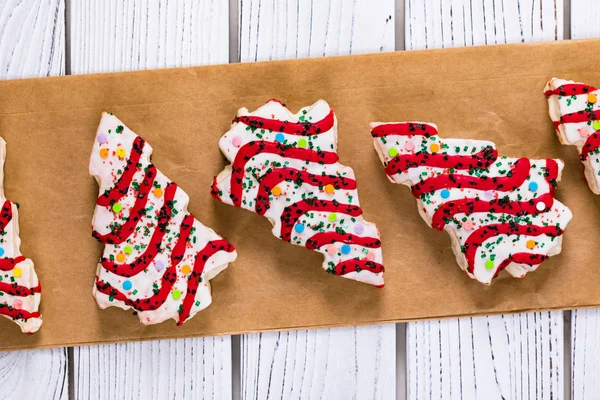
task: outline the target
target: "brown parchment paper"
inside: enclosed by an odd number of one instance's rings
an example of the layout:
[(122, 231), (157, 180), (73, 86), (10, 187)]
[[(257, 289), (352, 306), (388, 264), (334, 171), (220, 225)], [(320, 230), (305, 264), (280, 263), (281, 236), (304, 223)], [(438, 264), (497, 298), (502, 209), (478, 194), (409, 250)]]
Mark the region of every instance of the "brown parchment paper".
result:
[[(23, 335), (11, 321), (0, 318), (0, 350), (75, 345), (123, 341), (350, 325), (532, 310), (600, 306), (600, 270), (597, 247), (600, 234), (600, 198), (588, 191), (575, 147), (561, 146), (554, 134), (542, 90), (547, 80), (554, 76), (600, 85), (600, 42), (594, 40), (392, 53), (373, 55), (24, 80), (0, 82), (0, 134), (8, 143), (5, 185), (7, 198), (20, 203), (20, 222), (23, 253), (34, 260), (43, 288), (41, 309), (44, 323), (37, 335)], [(408, 188), (388, 182), (372, 145), (368, 122), (420, 120), (437, 123), (441, 136), (494, 140), (502, 156), (559, 157), (567, 162), (557, 195), (575, 214), (565, 233), (563, 251), (522, 280), (501, 276), (489, 288), (469, 279), (456, 264), (447, 234), (430, 229), (419, 216)], [(101, 245), (91, 237), (91, 220), (98, 186), (88, 174), (88, 159), (102, 110), (111, 111), (154, 146), (154, 163), (191, 196), (190, 212), (236, 245), (239, 259), (213, 281), (213, 305), (179, 328), (171, 321), (145, 328), (130, 311), (97, 308), (91, 292)], [(256, 108), (270, 98), (280, 98), (294, 110), (324, 98), (334, 107), (339, 121), (340, 161), (355, 168), (365, 218), (378, 224), (383, 242), (386, 286), (383, 290), (330, 275), (321, 270), (321, 255), (280, 241), (271, 235), (269, 221), (250, 212), (219, 203), (209, 196), (210, 181), (226, 164), (216, 144), (240, 107)]]

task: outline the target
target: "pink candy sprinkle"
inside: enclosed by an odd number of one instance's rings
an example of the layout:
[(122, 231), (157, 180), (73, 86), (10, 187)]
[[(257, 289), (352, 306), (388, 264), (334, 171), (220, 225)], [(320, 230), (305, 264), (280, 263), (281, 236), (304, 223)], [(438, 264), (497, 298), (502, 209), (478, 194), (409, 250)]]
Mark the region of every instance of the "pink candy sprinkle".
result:
[(331, 244), (327, 246), (327, 253), (330, 255), (335, 255), (337, 253), (337, 249), (335, 245)]
[(239, 147), (240, 146), (242, 141), (241, 137), (237, 136), (235, 136), (232, 140), (232, 144), (237, 147)]
[(412, 151), (414, 149), (414, 145), (411, 141), (407, 141), (404, 146), (407, 151)]
[(589, 131), (585, 128), (579, 128), (578, 131), (581, 137), (584, 138), (589, 136)]
[(23, 303), (21, 300), (15, 300), (13, 303), (13, 308), (18, 309), (22, 309)]
[(462, 224), (464, 225), (462, 225), (465, 230), (473, 230), (474, 226), (474, 223), (471, 221), (467, 221)]
[(373, 261), (375, 258), (375, 256), (373, 252), (368, 252), (370, 253), (367, 253), (366, 257), (367, 261)]

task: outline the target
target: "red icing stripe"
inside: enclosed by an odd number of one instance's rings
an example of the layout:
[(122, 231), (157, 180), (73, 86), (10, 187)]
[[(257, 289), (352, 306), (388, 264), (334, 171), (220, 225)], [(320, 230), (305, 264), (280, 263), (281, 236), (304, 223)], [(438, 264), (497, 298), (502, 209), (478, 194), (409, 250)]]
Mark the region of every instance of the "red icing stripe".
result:
[(15, 258), (4, 258), (0, 259), (0, 270), (3, 271), (9, 271), (13, 269), (16, 265), (25, 260), (27, 258), (23, 256), (19, 256)]
[(217, 177), (215, 176), (212, 183), (210, 192), (212, 197), (216, 199), (217, 200), (221, 201), (221, 194), (222, 194), (218, 188), (217, 179)]
[(581, 161), (585, 161), (591, 152), (592, 153), (600, 148), (600, 138), (599, 131), (597, 131), (590, 135), (587, 139), (581, 151)]
[[(138, 311), (156, 310), (165, 302), (173, 287), (177, 279), (177, 266), (180, 261), (176, 261), (166, 270), (161, 279), (162, 283), (160, 288), (156, 290), (154, 295), (147, 298), (134, 300), (129, 299), (124, 293), (113, 287), (107, 282), (102, 281), (96, 276), (96, 287), (98, 291), (115, 299), (124, 303)], [(198, 285), (198, 281), (202, 270), (195, 280), (188, 277), (187, 288), (187, 293), (182, 306), (182, 314), (181, 312), (179, 326), (182, 322), (181, 316), (187, 312), (185, 319), (189, 314)], [(227, 248), (230, 252), (234, 250), (233, 246), (222, 240), (208, 242), (207, 246), (196, 255), (194, 270), (196, 273), (196, 264), (204, 268), (205, 263), (208, 258), (207, 254), (214, 255), (215, 242), (225, 242), (229, 247), (224, 245), (222, 249), (218, 249), (217, 251)], [(193, 292), (192, 302), (185, 303), (188, 297)]]
[(143, 149), (145, 142), (141, 137), (137, 136), (132, 145), (131, 155), (120, 177), (113, 188), (104, 192), (103, 194), (98, 197), (97, 204), (103, 206), (109, 206), (118, 201), (127, 194), (128, 190), (136, 171), (137, 171), (138, 165)]
[(169, 183), (165, 189), (164, 198), (164, 203), (159, 212), (155, 230), (147, 247), (144, 253), (132, 263), (117, 264), (109, 259), (103, 258), (101, 261), (102, 267), (111, 272), (120, 276), (127, 277), (131, 277), (136, 275), (147, 268), (161, 249), (161, 243), (172, 215), (171, 204), (175, 196), (177, 186), (173, 183)]
[(225, 251), (229, 253), (233, 252), (236, 249), (224, 239), (210, 241), (196, 256), (193, 269), (193, 270), (188, 278), (187, 287), (187, 292), (183, 301), (181, 312), (180, 311), (178, 326), (182, 325), (186, 320), (189, 317), (191, 309), (195, 301), (198, 286), (200, 285), (200, 280), (206, 263), (209, 258), (220, 251)]
[(275, 132), (280, 132), (288, 134), (305, 136), (316, 135), (329, 131), (333, 127), (334, 121), (334, 113), (331, 108), (330, 111), (322, 120), (315, 122), (306, 121), (302, 122), (292, 122), (253, 116), (243, 116), (234, 118), (233, 122), (240, 122), (251, 127), (259, 129), (271, 130)]
[(3, 205), (0, 214), (0, 232), (4, 231), (4, 230), (12, 218), (12, 207), (11, 203), (7, 200), (6, 200)]
[(381, 243), (378, 238), (368, 237), (362, 237), (351, 234), (342, 234), (335, 232), (322, 232), (314, 235), (306, 241), (306, 248), (310, 250), (315, 250), (325, 245), (340, 242), (347, 244), (353, 244), (371, 248), (377, 248), (381, 247)]
[(489, 238), (500, 235), (515, 235), (538, 236), (542, 235), (553, 236), (560, 236), (563, 232), (559, 227), (552, 226), (521, 225), (513, 223), (507, 223), (503, 224), (494, 224), (483, 226), (470, 235), (464, 245), (465, 255), (468, 265), (468, 272), (474, 273), (475, 258), (478, 248)]
[(481, 177), (457, 174), (444, 174), (429, 178), (414, 185), (411, 190), (414, 197), (418, 198), (425, 193), (432, 193), (438, 190), (448, 188), (469, 188), (481, 190), (512, 191), (521, 186), (529, 175), (530, 165), (529, 159), (525, 158), (521, 158), (516, 161), (511, 170), (506, 176), (499, 177), (479, 176)]
[(422, 166), (427, 166), (441, 168), (450, 168), (463, 170), (488, 168), (497, 158), (498, 154), (496, 149), (488, 146), (482, 150), (470, 156), (458, 155), (448, 155), (440, 153), (425, 153), (421, 152), (414, 154), (399, 155), (390, 160), (386, 167), (386, 171), (387, 175), (392, 176), (397, 173), (402, 173), (407, 171), (411, 168)]
[(592, 91), (598, 90), (595, 87), (583, 84), (564, 84), (553, 90), (549, 90), (544, 92), (545, 97), (549, 97), (553, 95), (566, 96), (586, 94)]
[[(505, 201), (501, 198), (492, 200), (488, 202), (473, 198), (466, 198), (450, 201), (443, 204), (437, 209), (432, 217), (432, 228), (442, 231), (447, 223), (454, 215), (463, 213), (470, 214), (480, 212), (501, 213), (519, 216), (531, 214), (537, 214), (549, 211), (553, 204), (554, 200), (552, 194), (546, 193), (533, 200), (521, 201)], [(541, 211), (537, 211), (536, 204), (541, 201), (547, 206)]]
[(281, 214), (281, 227), (280, 236), (283, 241), (290, 241), (292, 229), (300, 217), (309, 211), (324, 212), (339, 212), (346, 215), (357, 217), (363, 213), (359, 206), (353, 206), (339, 203), (335, 200), (331, 201), (314, 198), (297, 202), (286, 207)]
[(32, 295), (36, 293), (41, 293), (41, 286), (39, 285), (33, 288), (18, 285), (15, 283), (11, 284), (6, 282), (0, 282), (0, 291), (10, 295), (15, 296), (23, 297)]
[(356, 189), (356, 184), (355, 180), (333, 175), (315, 175), (308, 172), (290, 168), (277, 168), (268, 172), (260, 178), (260, 184), (257, 192), (255, 209), (258, 215), (263, 215), (270, 207), (270, 191), (281, 182), (286, 181), (292, 181), (300, 183), (306, 183), (315, 186), (323, 187), (329, 184), (333, 185), (335, 189), (350, 190)]
[(11, 317), (15, 320), (26, 320), (34, 318), (40, 318), (40, 312), (31, 312), (21, 309), (9, 308), (9, 306), (5, 304), (0, 304), (0, 314)]
[(415, 135), (420, 136), (434, 136), (438, 134), (438, 131), (432, 126), (427, 124), (410, 122), (406, 122), (402, 123), (395, 123), (378, 125), (371, 131), (372, 137), (383, 137), (391, 135), (411, 136)]
[[(279, 143), (260, 141), (254, 141), (246, 144), (240, 148), (232, 165), (232, 172), (230, 184), (230, 196), (234, 205), (240, 208), (243, 189), (243, 181), (246, 170), (245, 166), (247, 162), (258, 154), (267, 153), (281, 157), (297, 159), (309, 162), (314, 162), (324, 164), (334, 164), (339, 160), (338, 155), (334, 152), (316, 151), (283, 145)], [(215, 186), (214, 190), (219, 190)]]
[(176, 243), (171, 254), (171, 262), (175, 264), (179, 262), (183, 259), (187, 245), (187, 241), (192, 229), (194, 221), (194, 217), (191, 215), (187, 215), (182, 222), (177, 242)]
[(334, 274), (339, 276), (347, 274), (353, 272), (358, 272), (361, 270), (367, 270), (373, 273), (379, 273), (384, 272), (384, 265), (372, 261), (362, 260), (350, 259), (337, 264), (334, 270)]
[(503, 261), (497, 269), (495, 274), (493, 278), (496, 278), (500, 272), (504, 269), (512, 262), (520, 264), (526, 264), (531, 266), (540, 264), (549, 257), (544, 255), (539, 254), (523, 253), (515, 253)]
[(596, 110), (588, 111), (583, 110), (575, 112), (562, 115), (560, 121), (560, 123), (579, 123), (598, 120), (600, 119), (600, 110)]
[(119, 244), (126, 240), (135, 230), (136, 225), (144, 216), (146, 212), (145, 206), (147, 202), (148, 193), (150, 192), (154, 180), (156, 176), (156, 168), (151, 164), (147, 169), (144, 179), (140, 184), (140, 188), (134, 205), (129, 212), (129, 217), (125, 223), (113, 231), (107, 234), (101, 234), (95, 231), (91, 234), (99, 241), (106, 244)]

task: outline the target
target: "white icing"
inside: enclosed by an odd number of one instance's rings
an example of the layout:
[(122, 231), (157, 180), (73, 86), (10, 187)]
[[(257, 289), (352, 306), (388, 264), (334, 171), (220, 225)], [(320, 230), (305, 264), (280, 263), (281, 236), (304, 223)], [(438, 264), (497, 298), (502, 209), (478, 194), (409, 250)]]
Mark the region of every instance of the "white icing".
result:
[[(298, 142), (303, 138), (307, 143), (306, 149), (337, 152), (337, 120), (334, 116), (334, 123), (332, 128), (317, 135), (302, 136), (261, 129), (252, 129), (242, 122), (234, 122), (230, 131), (224, 134), (219, 141), (219, 146), (222, 152), (229, 161), (233, 162), (240, 148), (250, 142), (256, 141), (275, 142), (277, 134), (283, 134), (284, 139), (283, 144), (299, 147)], [(333, 175), (355, 180), (354, 170), (339, 163), (325, 165), (262, 152), (246, 163), (244, 181), (246, 185), (242, 193), (242, 208), (255, 212), (255, 202), (259, 186), (259, 180), (272, 166), (274, 162), (280, 163), (282, 167), (288, 167), (308, 172), (316, 176)], [(269, 195), (270, 207), (264, 215), (273, 225), (272, 234), (280, 238), (281, 216), (285, 208), (304, 199), (318, 198), (322, 200), (337, 201), (341, 204), (359, 206), (358, 193), (356, 189), (349, 190), (342, 188), (329, 195), (322, 188), (305, 183), (283, 181), (278, 184), (283, 193), (279, 196)], [(329, 212), (309, 211), (297, 221), (305, 226), (305, 230), (299, 234), (292, 228), (291, 243), (304, 246), (309, 238), (318, 232), (329, 232), (341, 229), (356, 236), (379, 238), (378, 228), (372, 223), (365, 221), (362, 216), (352, 218), (338, 212), (336, 222), (328, 221)], [(331, 112), (330, 106), (323, 100), (318, 100), (314, 105), (304, 108), (295, 114), (277, 101), (270, 101), (253, 112), (243, 108), (238, 111), (238, 117), (253, 116), (295, 123), (303, 120), (313, 122), (320, 121)], [(358, 245), (350, 245), (351, 251), (347, 254), (341, 254), (342, 243), (336, 242), (336, 254), (327, 253), (328, 244), (324, 245), (315, 250), (324, 255), (323, 269), (330, 270), (340, 262), (357, 258), (363, 260), (369, 256), (373, 262), (382, 264), (381, 248), (368, 249)], [(227, 166), (216, 178), (218, 188), (221, 193), (220, 199), (225, 203), (234, 205), (229, 195), (232, 166)], [(374, 273), (364, 269), (359, 272), (346, 273), (343, 277), (379, 286), (383, 285), (383, 273)], [(357, 234), (354, 227), (358, 224), (364, 226), (364, 232)]]
[[(498, 235), (487, 239), (478, 249), (475, 256), (475, 264), (473, 274), (467, 271), (468, 263), (462, 249), (470, 235), (482, 226), (510, 222), (522, 225), (532, 224), (538, 226), (559, 226), (563, 231), (572, 216), (570, 210), (554, 198), (551, 210), (519, 217), (498, 211), (493, 213), (488, 212), (462, 213), (455, 214), (453, 219), (445, 224), (444, 230), (451, 236), (452, 247), (459, 265), (472, 278), (486, 284), (491, 282), (501, 262), (515, 253), (533, 253), (547, 256), (560, 253), (562, 237), (517, 235)], [(528, 176), (518, 188), (507, 187), (502, 190), (480, 190), (476, 188), (440, 188), (431, 194), (427, 193), (417, 199), (418, 210), (422, 218), (431, 226), (433, 216), (440, 206), (452, 201), (468, 198), (478, 198), (484, 201), (495, 199), (526, 202), (531, 200), (537, 209), (546, 210), (544, 204), (538, 206), (540, 196), (549, 194), (551, 186), (544, 177), (547, 160), (529, 160), (530, 166)], [(460, 139), (447, 139), (436, 136), (419, 136), (389, 135), (382, 138), (374, 138), (374, 146), (384, 166), (393, 158), (389, 154), (390, 149), (395, 148), (400, 156), (421, 152), (431, 154), (430, 146), (435, 143), (441, 147), (439, 153), (467, 156), (477, 153), (486, 148), (495, 148), (495, 144), (487, 141)], [(431, 177), (448, 174), (448, 169), (420, 165), (388, 177), (394, 182), (404, 184), (411, 187)], [(462, 175), (470, 177), (505, 177), (519, 159), (499, 156), (486, 170), (453, 170), (454, 176)], [(537, 266), (512, 262), (504, 269), (514, 277), (522, 277), (529, 271), (535, 270)], [(555, 160), (558, 166), (558, 182), (565, 163), (560, 160)], [(532, 251), (525, 246), (529, 239), (536, 241), (536, 247)], [(494, 255), (494, 268), (488, 269), (484, 264)], [(414, 145), (413, 151), (406, 150), (406, 144), (410, 140)], [(414, 124), (426, 124), (437, 130), (435, 124), (416, 122)], [(532, 183), (538, 186), (536, 190), (529, 189)], [(375, 122), (371, 128), (384, 124)], [(442, 193), (445, 189), (447, 197), (443, 198)]]
[[(28, 288), (34, 288), (39, 285), (39, 281), (35, 271), (33, 261), (28, 258), (14, 265), (13, 270), (5, 271), (0, 271), (0, 281), (14, 284)], [(5, 251), (1, 258), (15, 258), (23, 255), (20, 250), (21, 239), (19, 235), (18, 208), (15, 203), (11, 203), (12, 218), (6, 226), (3, 233), (0, 238), (0, 247)], [(16, 302), (22, 302), (20, 309), (31, 313), (38, 312), (41, 299), (41, 293), (36, 293), (26, 296), (13, 296), (3, 291), (0, 303), (13, 308)], [(23, 333), (34, 333), (42, 326), (42, 317), (30, 318), (26, 320), (22, 319), (13, 320), (11, 316), (4, 316), (19, 325)], [(6, 157), (6, 142), (0, 137), (0, 208), (5, 203), (6, 199), (4, 195), (3, 180), (3, 168)], [(15, 268), (21, 269), (22, 274), (18, 277), (14, 275)]]
[[(589, 109), (595, 111), (600, 109), (600, 90), (595, 90), (588, 93), (572, 96), (566, 96), (552, 95), (548, 97), (549, 111), (550, 116), (553, 122), (560, 122), (562, 115), (584, 111), (589, 105), (587, 100), (589, 94), (596, 94), (597, 100)], [(595, 132), (591, 123), (585, 122), (578, 122), (562, 123), (556, 127), (557, 136), (562, 144), (576, 146), (580, 155), (588, 137), (580, 135), (581, 128), (590, 134)], [(590, 152), (586, 159), (582, 161), (585, 169), (584, 173), (589, 186), (593, 193), (600, 194), (600, 152)], [(553, 78), (546, 85), (544, 92), (553, 91), (566, 84), (575, 84), (586, 85), (582, 83), (555, 78)]]
[[(98, 264), (97, 273), (98, 278), (127, 295), (128, 299), (133, 300), (148, 298), (154, 295), (154, 290), (161, 287), (163, 275), (171, 265), (171, 254), (179, 236), (181, 224), (188, 213), (189, 196), (178, 186), (174, 196), (174, 208), (161, 241), (161, 250), (145, 270), (131, 277), (123, 277), (103, 268), (101, 263)], [(89, 172), (98, 180), (100, 195), (112, 188), (120, 177), (126, 165), (126, 161), (131, 155), (133, 143), (138, 136), (113, 115), (104, 113), (97, 132), (90, 160)], [(211, 229), (194, 219), (193, 231), (190, 235), (183, 258), (177, 265), (177, 278), (164, 303), (155, 310), (138, 311), (138, 316), (141, 322), (147, 325), (159, 323), (171, 318), (178, 321), (179, 315), (178, 311), (184, 300), (187, 290), (187, 282), (189, 275), (183, 272), (183, 267), (188, 266), (193, 270), (196, 255), (210, 241), (223, 239)], [(145, 252), (157, 227), (158, 215), (164, 204), (167, 186), (171, 181), (157, 169), (153, 185), (162, 188), (162, 194), (157, 197), (152, 191), (147, 195), (146, 212), (136, 226), (136, 231), (120, 244), (115, 245), (107, 244), (104, 249), (102, 257), (108, 259), (122, 253), (126, 259), (120, 263), (132, 263)], [(207, 260), (202, 275), (202, 281), (198, 287), (188, 320), (199, 311), (209, 306), (212, 300), (209, 281), (228, 266), (237, 256), (236, 252), (218, 251)], [(92, 225), (93, 229), (101, 234), (107, 234), (111, 232), (110, 224), (128, 221), (130, 210), (135, 205), (137, 191), (131, 184), (127, 194), (119, 200), (122, 210), (116, 213), (109, 207), (96, 205)], [(132, 181), (140, 185), (143, 180), (147, 169), (151, 164), (152, 147), (145, 142), (140, 160)], [(98, 304), (102, 309), (113, 306), (128, 310), (130, 306), (99, 291), (94, 284), (93, 292)], [(126, 155), (120, 159), (116, 154), (117, 148), (124, 148)], [(100, 153), (101, 149), (109, 149), (108, 158), (101, 158)], [(179, 290), (182, 295), (178, 300), (171, 296), (175, 290)], [(131, 289), (127, 290), (122, 285), (127, 279), (131, 284)], [(105, 135), (108, 140), (104, 143), (99, 143), (99, 135)], [(126, 254), (125, 246), (131, 246), (132, 254)], [(159, 271), (156, 267), (160, 262), (164, 266)], [(124, 127), (120, 133), (116, 132), (118, 126)]]

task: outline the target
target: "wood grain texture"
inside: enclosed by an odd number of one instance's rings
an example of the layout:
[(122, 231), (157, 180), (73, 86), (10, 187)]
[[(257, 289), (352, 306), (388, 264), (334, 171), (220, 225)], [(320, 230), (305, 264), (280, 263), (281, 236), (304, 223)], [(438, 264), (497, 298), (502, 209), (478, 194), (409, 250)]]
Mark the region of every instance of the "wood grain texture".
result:
[(563, 0), (405, 0), (405, 40), (406, 49), (417, 49), (467, 46), (563, 39)]
[(0, 0), (0, 79), (10, 79), (30, 77), (36, 77), (65, 74), (65, 5), (64, 0), (30, 0), (26, 1), (10, 0)]
[[(71, 31), (71, 72), (78, 73), (120, 71), (217, 63), (226, 63), (228, 59), (228, 0), (181, 0), (173, 1), (109, 0), (73, 0), (69, 2)], [(74, 348), (74, 384), (76, 399), (163, 399), (167, 398), (188, 399), (228, 399), (232, 398), (231, 337), (197, 338)], [(131, 324), (138, 324), (137, 318), (131, 318)]]
[(395, 326), (390, 324), (377, 326), (266, 333), (262, 333), (242, 336), (241, 370), (242, 374), (241, 383), (242, 399), (394, 399), (395, 389)]
[[(470, 398), (494, 399), (563, 398), (563, 312), (549, 312), (411, 323), (407, 327), (407, 386), (410, 399), (433, 398), (447, 399)], [(563, 0), (450, 0), (405, 0), (405, 36), (407, 49), (437, 48), (563, 39)]]
[(229, 55), (228, 8), (228, 0), (167, 0), (153, 1), (131, 0), (70, 0), (71, 45), (71, 74), (102, 72), (123, 71), (169, 67), (227, 63)]
[(75, 348), (74, 361), (75, 380), (74, 385), (75, 399), (144, 399), (231, 399), (231, 348), (230, 337), (212, 337), (210, 338), (195, 338), (180, 340), (163, 340), (159, 341), (126, 343)]
[(394, 0), (371, 1), (367, 0), (239, 0), (239, 52), (241, 61), (254, 61), (311, 57), (317, 57), (394, 50)]
[[(600, 309), (589, 309), (585, 310), (573, 310), (571, 317), (571, 358), (570, 362), (571, 368), (571, 399), (577, 399), (600, 398)], [(575, 39), (600, 37), (600, 3), (593, 0), (571, 0), (571, 37)], [(588, 82), (592, 85), (599, 86), (600, 82)]]
[[(389, 399), (395, 397), (395, 325), (379, 325), (379, 326), (254, 334), (241, 336), (241, 390), (243, 399), (344, 399), (348, 398)], [(242, 62), (251, 61), (315, 57), (383, 51), (392, 51), (394, 47), (394, 2), (390, 0), (371, 2), (367, 0), (310, 0), (239, 0), (239, 35), (240, 57)]]
[[(65, 67), (64, 57), (65, 53), (65, 5), (63, 0), (35, 0), (28, 1), (0, 0), (0, 79), (10, 79), (56, 75), (64, 75)], [(45, 399), (67, 400), (69, 386), (67, 368), (68, 363), (67, 350), (63, 348), (28, 351), (0, 352), (0, 398)], [(2, 318), (2, 329), (19, 329), (13, 323)], [(43, 296), (41, 310), (43, 314)]]
[(600, 38), (600, 4), (595, 0), (571, 0), (571, 18), (570, 22), (571, 34), (571, 39), (596, 38)]
[(408, 399), (563, 399), (563, 333), (562, 314), (554, 312), (537, 312), (533, 313), (420, 322), (408, 324), (407, 340), (408, 372)]

